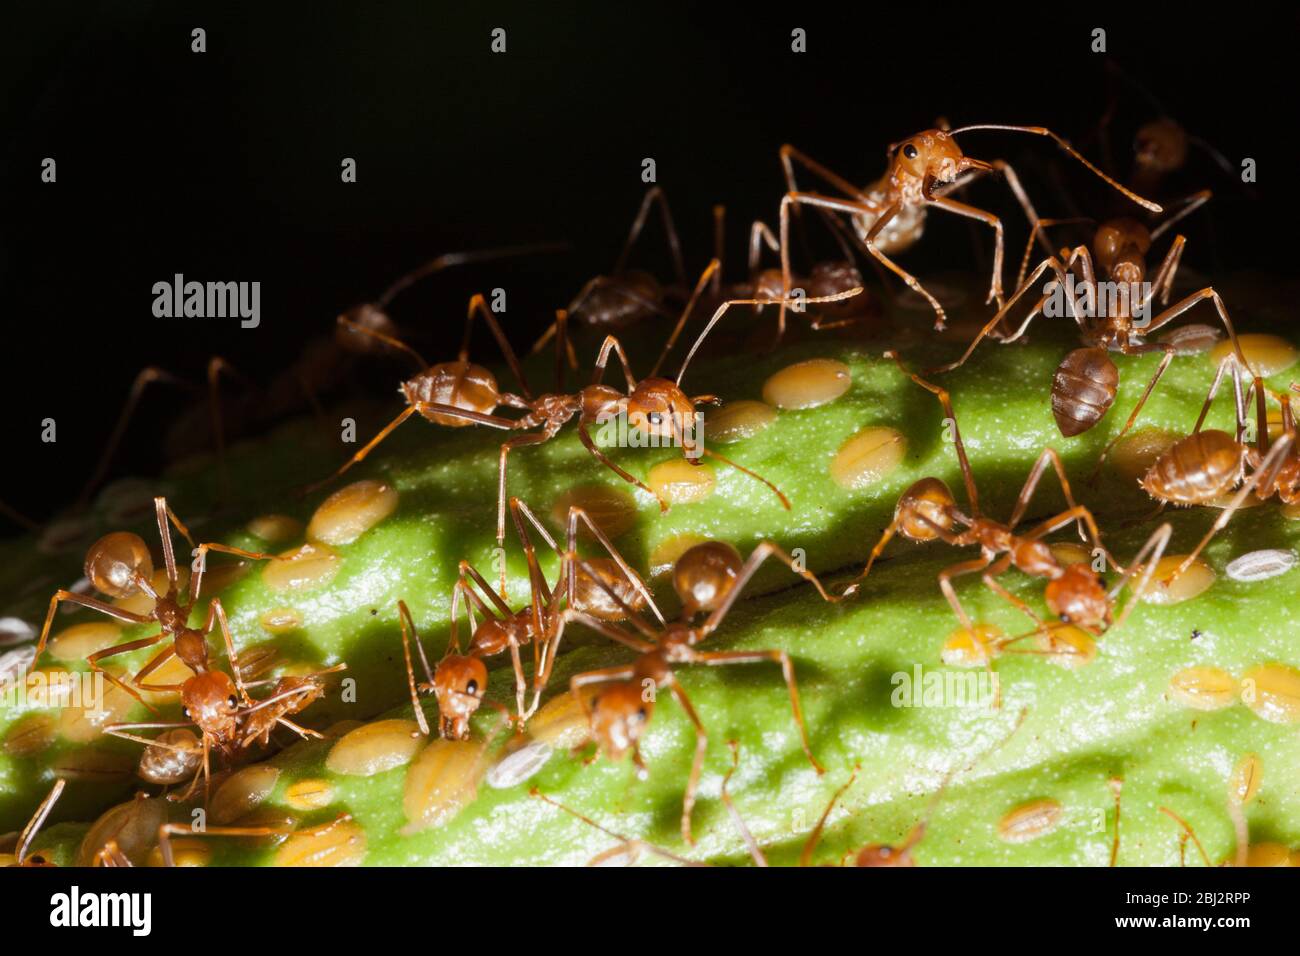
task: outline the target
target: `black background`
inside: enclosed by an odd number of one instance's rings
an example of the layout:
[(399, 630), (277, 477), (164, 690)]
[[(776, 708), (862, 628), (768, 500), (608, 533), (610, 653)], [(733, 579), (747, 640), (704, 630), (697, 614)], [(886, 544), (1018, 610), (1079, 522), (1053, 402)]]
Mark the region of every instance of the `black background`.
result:
[[(709, 258), (711, 204), (722, 201), (731, 210), (731, 272), (741, 268), (741, 222), (775, 218), (782, 185), (776, 149), (789, 140), (855, 182), (866, 183), (883, 171), (887, 144), (945, 117), (954, 123), (1003, 122), (1050, 125), (1096, 157), (1095, 127), (1114, 88), (1103, 63), (1117, 64), (1154, 94), (1165, 111), (1238, 164), (1245, 155), (1258, 161), (1259, 183), (1250, 193), (1198, 153), (1179, 187), (1216, 189), (1213, 215), (1190, 226), (1187, 264), (1199, 270), (1251, 267), (1292, 275), (1295, 12), (1092, 8), (1080, 15), (992, 6), (954, 12), (919, 4), (861, 4), (837, 11), (800, 2), (778, 17), (749, 6), (659, 7), (649, 4), (230, 4), (44, 3), (7, 5), (0, 43), (0, 303), (5, 321), (0, 362), (0, 497), (43, 520), (76, 495), (139, 368), (153, 363), (198, 381), (210, 354), (222, 354), (253, 379), (263, 382), (297, 356), (308, 336), (327, 334), (338, 311), (377, 294), (393, 277), (438, 252), (548, 239), (571, 240), (573, 252), (511, 267), (511, 322), (521, 327), (567, 301), (587, 277), (609, 268), (642, 192), (640, 159), (652, 156), (674, 209), (692, 271)], [(262, 282), (262, 325), (153, 318), (151, 286), (178, 271), (193, 279)], [(488, 284), (492, 274), (473, 270), (438, 280), (394, 305), (394, 315), (438, 358), (454, 352), (466, 294)], [(1024, 161), (1042, 214), (1061, 212), (1034, 172), (1055, 164), (1083, 198), (1105, 196), (1045, 140), (973, 133), (962, 144), (971, 155)], [(114, 473), (151, 473), (162, 465), (159, 437), (180, 399), (161, 390), (137, 418)], [(1123, 86), (1113, 137), (1122, 171), (1134, 128), (1160, 111), (1135, 88)], [(942, 241), (929, 236), (904, 262), (921, 272)], [(491, 55), (488, 34), (495, 25), (508, 29), (508, 53)], [(340, 183), (341, 158), (357, 158), (359, 183)], [(40, 420), (59, 421), (58, 444), (40, 443)], [(1091, 28), (1107, 29), (1108, 54), (1090, 52)], [(58, 184), (40, 183), (41, 159), (57, 159)], [(981, 205), (1001, 209), (1002, 187), (982, 186)], [(808, 30), (808, 53), (790, 53), (793, 27)], [(969, 249), (962, 223), (932, 226), (937, 235), (953, 234)], [(194, 26), (207, 30), (207, 53), (189, 51)], [(655, 231), (643, 262), (663, 265)]]

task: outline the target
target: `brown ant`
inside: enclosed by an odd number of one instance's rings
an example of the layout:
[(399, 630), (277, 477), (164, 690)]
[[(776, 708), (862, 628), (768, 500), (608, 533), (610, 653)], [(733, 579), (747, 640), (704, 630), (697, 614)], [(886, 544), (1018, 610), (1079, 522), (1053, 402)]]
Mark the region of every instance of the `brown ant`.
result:
[[(716, 459), (767, 485), (788, 511), (790, 502), (776, 486), (756, 473), (703, 446), (694, 429), (695, 405), (718, 403), (714, 395), (689, 397), (679, 385), (690, 361), (708, 333), (731, 305), (757, 303), (755, 299), (728, 300), (719, 307), (683, 362), (675, 381), (655, 375), (717, 265), (715, 261), (706, 269), (650, 377), (637, 380), (617, 336), (607, 335), (597, 356), (591, 384), (575, 393), (531, 395), (518, 359), (480, 294), (469, 301), (469, 323), (477, 313), (488, 323), (520, 385), (522, 396), (500, 391), (490, 371), (467, 361), (469, 324), (459, 360), (429, 367), (415, 350), (381, 333), (354, 327), (356, 331), (379, 338), (407, 351), (426, 370), (400, 387), (408, 406), (330, 477), (310, 487), (308, 492), (333, 480), (364, 459), (389, 434), (416, 412), (435, 424), (458, 426), (479, 424), (507, 431), (527, 431), (505, 441), (501, 446), (498, 487), (497, 546), (504, 548), (505, 532), (507, 456), (512, 449), (544, 443), (557, 435), (563, 426), (576, 417), (578, 436), (591, 455), (627, 482), (654, 496), (664, 512), (669, 503), (657, 492), (604, 455), (593, 439), (588, 428), (625, 414), (628, 425), (654, 440), (679, 444), (687, 460), (697, 464), (703, 456)], [(626, 394), (601, 382), (611, 354), (616, 354), (625, 376)], [(836, 301), (861, 293), (861, 287), (831, 296), (804, 300), (809, 302)], [(493, 414), (498, 405), (524, 410), (524, 415), (514, 419)], [(563, 357), (566, 318), (560, 313), (557, 354)]]
[[(994, 230), (995, 248), (991, 283), (988, 300), (1002, 307), (1003, 224), (992, 214), (946, 197), (970, 179), (969, 175), (997, 170), (1003, 173), (1032, 222), (1037, 218), (1011, 167), (1003, 161), (991, 163), (964, 155), (954, 137), (975, 130), (1002, 130), (1051, 137), (1059, 147), (1132, 201), (1157, 212), (1162, 208), (1132, 192), (1094, 166), (1061, 137), (1046, 128), (981, 124), (952, 130), (934, 129), (916, 134), (889, 148), (892, 155), (887, 173), (868, 187), (858, 188), (787, 144), (780, 149), (788, 189), (779, 206), (784, 300), (790, 296), (789, 219), (791, 206), (806, 205), (851, 215), (855, 231), (867, 253), (928, 301), (935, 313), (937, 331), (946, 327), (943, 307), (916, 278), (893, 262), (889, 254), (907, 249), (920, 238), (929, 206), (987, 223)], [(796, 161), (849, 198), (843, 200), (797, 189), (792, 163)], [(778, 320), (778, 333), (784, 333), (784, 302)]]
[[(566, 316), (575, 322), (598, 331), (620, 331), (651, 315), (672, 318), (665, 305), (671, 293), (684, 295), (688, 285), (680, 242), (665, 195), (661, 187), (655, 185), (646, 192), (620, 253), (610, 274), (597, 276), (586, 283), (565, 310)], [(668, 248), (672, 259), (675, 281), (672, 287), (666, 288), (648, 272), (626, 269), (629, 257), (642, 232), (651, 208), (656, 203), (659, 208)], [(560, 331), (561, 320), (556, 319), (533, 346), (529, 354), (539, 353)], [(564, 347), (574, 369), (578, 362), (567, 342)]]
[[(86, 553), (85, 575), (96, 591), (118, 600), (142, 593), (155, 602), (149, 614), (139, 614), (98, 599), (61, 589), (52, 597), (30, 669), (34, 667), (48, 641), (57, 608), (63, 602), (79, 605), (128, 624), (158, 624), (161, 632), (150, 637), (130, 641), (94, 652), (85, 659), (92, 669), (153, 710), (138, 690), (161, 690), (141, 682), (175, 655), (195, 674), (186, 685), (198, 711), (210, 710), (200, 700), (221, 701), (230, 677), (210, 669), (207, 636), (218, 623), (231, 661), (235, 660), (233, 641), (221, 600), (214, 596), (208, 603), (207, 617), (201, 629), (188, 627), (188, 621), (200, 598), (207, 553), (213, 551), (255, 560), (276, 560), (274, 556), (214, 543), (195, 545), (190, 533), (171, 510), (164, 497), (154, 497), (155, 518), (162, 547), (168, 585), (167, 591), (159, 593), (153, 585), (154, 568), (149, 549), (139, 536), (129, 532), (113, 532), (97, 540)], [(171, 639), (128, 683), (104, 669), (99, 662), (107, 658), (155, 645)], [(195, 558), (187, 603), (179, 600), (180, 584), (171, 534), (173, 524), (190, 545)], [(235, 679), (241, 696), (247, 699), (237, 672)]]
[[(813, 755), (799, 699), (792, 658), (783, 650), (701, 651), (696, 648), (716, 631), (763, 560), (774, 555), (802, 577), (814, 584), (824, 599), (831, 600), (814, 573), (798, 567), (792, 558), (772, 542), (762, 542), (733, 575), (729, 558), (721, 551), (686, 553), (686, 570), (673, 578), (685, 611), (713, 607), (705, 622), (696, 625), (685, 619), (655, 628), (644, 620), (580, 558), (571, 558), (570, 573), (584, 572), (624, 611), (634, 631), (581, 610), (567, 609), (566, 618), (583, 624), (638, 653), (634, 662), (573, 675), (569, 687), (587, 715), (593, 737), (606, 757), (617, 762), (629, 754), (639, 773), (645, 772), (638, 746), (652, 715), (657, 691), (667, 687), (695, 728), (696, 748), (683, 800), (681, 827), (684, 840), (692, 845), (691, 815), (707, 746), (707, 732), (674, 671), (683, 664), (729, 665), (765, 662), (780, 663), (789, 693), (794, 720), (799, 730), (802, 748), (818, 775), (825, 771)], [(588, 700), (580, 691), (589, 685), (603, 685)], [(702, 605), (699, 600), (706, 591), (713, 595)], [(694, 571), (711, 580), (705, 587)]]
[[(1241, 371), (1235, 356), (1230, 353), (1220, 362), (1193, 431), (1158, 456), (1141, 480), (1139, 485), (1159, 503), (1158, 513), (1165, 505), (1188, 506), (1208, 504), (1236, 489), (1235, 493), (1198, 544), (1163, 583), (1169, 585), (1186, 571), (1252, 492), (1261, 503), (1276, 495), (1285, 505), (1300, 502), (1300, 454), (1296, 449), (1297, 428), (1289, 394), (1274, 395), (1281, 405), (1282, 434), (1275, 443), (1270, 440), (1263, 380), (1256, 376), (1252, 385), (1256, 400), (1256, 440), (1253, 448), (1244, 441), (1246, 426)], [(1227, 367), (1231, 366), (1236, 404), (1236, 437), (1217, 429), (1201, 429)]]
[[(1030, 575), (1047, 579), (1045, 599), (1050, 611), (1062, 622), (1095, 634), (1123, 622), (1143, 590), (1170, 537), (1170, 526), (1164, 525), (1153, 534), (1126, 571), (1102, 545), (1099, 531), (1091, 511), (1075, 502), (1061, 458), (1051, 447), (1044, 449), (1032, 468), (1006, 524), (981, 515), (976, 486), (948, 392), (907, 371), (896, 352), (888, 351), (885, 356), (895, 360), (904, 374), (937, 397), (953, 430), (953, 439), (964, 482), (970, 515), (959, 510), (947, 484), (935, 477), (922, 478), (905, 491), (896, 507), (894, 517), (873, 549), (863, 571), (846, 587), (840, 599), (853, 595), (896, 532), (917, 543), (938, 539), (957, 547), (979, 545), (981, 556), (951, 566), (939, 574), (940, 587), (964, 629), (974, 633), (974, 625), (955, 594), (951, 579), (966, 574), (981, 573), (985, 585), (1040, 626), (1044, 623), (1026, 603), (1011, 593), (997, 581), (1012, 566)], [(1111, 565), (1124, 571), (1122, 579), (1108, 594), (1098, 573), (1086, 560), (1062, 566), (1042, 538), (1075, 522)], [(1049, 463), (1057, 473), (1068, 508), (1024, 533), (1015, 532)], [(1112, 615), (1114, 598), (1145, 559), (1145, 570), (1127, 606), (1116, 620)]]
[(25, 868), (46, 868), (56, 866), (40, 854), (28, 854), (33, 842), (61, 795), (67, 783), (63, 778), (58, 778), (19, 835), (13, 854), (13, 862), (6, 866)]
[[(484, 697), (489, 675), (483, 659), (509, 651), (516, 681), (516, 720), (521, 726), (535, 711), (549, 678), (567, 620), (559, 604), (608, 621), (623, 620), (625, 607), (636, 611), (648, 606), (661, 623), (665, 622), (646, 584), (583, 508), (572, 505), (567, 516), (567, 551), (562, 551), (535, 514), (521, 501), (511, 497), (509, 509), (528, 564), (531, 602), (516, 613), (471, 564), (462, 560), (458, 580), (453, 587), (450, 637), (444, 656), (432, 670), (407, 605), (398, 601), (408, 685), (415, 716), (423, 734), (431, 733), (418, 699), (420, 691), (433, 691), (439, 707), (439, 735), (452, 739), (467, 739), (470, 733), (470, 718), (484, 702), (508, 716), (508, 709)], [(611, 557), (588, 559), (583, 574), (570, 573), (570, 555), (575, 555), (580, 522), (591, 532)], [(547, 587), (525, 521), (531, 525), (562, 560), (555, 588)], [(533, 702), (525, 706), (527, 687), (519, 647), (531, 644), (534, 649)], [(458, 628), (462, 601), (470, 620), (472, 633), (467, 651), (461, 652)], [(417, 685), (410, 648), (412, 636), (427, 680)], [(620, 603), (612, 603), (603, 588), (617, 596)], [(484, 617), (482, 623), (475, 621), (475, 610)]]
[[(1115, 443), (1129, 431), (1178, 350), (1172, 343), (1150, 343), (1143, 340), (1204, 300), (1211, 300), (1231, 340), (1239, 361), (1246, 365), (1234, 327), (1222, 299), (1212, 287), (1202, 288), (1144, 321), (1138, 320), (1159, 295), (1161, 306), (1166, 306), (1186, 241), (1183, 235), (1177, 235), (1148, 286), (1146, 256), (1155, 240), (1194, 205), (1171, 217), (1154, 230), (1132, 218), (1111, 219), (1098, 226), (1091, 245), (1101, 274), (1120, 290), (1104, 315), (1097, 315), (1102, 298), (1094, 267), (1094, 256), (1084, 244), (1043, 260), (1019, 286), (1007, 304), (982, 329), (958, 360), (930, 371), (942, 374), (962, 366), (985, 337), (992, 334), (1027, 290), (1034, 286), (1049, 268), (1055, 273), (1058, 289), (1044, 292), (1014, 332), (1001, 338), (1005, 344), (1018, 340), (1051, 297), (1070, 287), (1066, 275), (1078, 265), (1088, 315), (1081, 317), (1071, 295), (1064, 296), (1078, 327), (1084, 346), (1067, 353), (1052, 378), (1051, 403), (1056, 424), (1064, 437), (1072, 437), (1091, 429), (1107, 413), (1117, 394), (1120, 374), (1108, 353), (1113, 350), (1129, 356), (1163, 352), (1161, 360), (1124, 426), (1102, 453), (1098, 469)], [(1023, 278), (1033, 240), (1032, 236), (1020, 269)], [(1038, 229), (1064, 220), (1044, 220), (1034, 225)]]

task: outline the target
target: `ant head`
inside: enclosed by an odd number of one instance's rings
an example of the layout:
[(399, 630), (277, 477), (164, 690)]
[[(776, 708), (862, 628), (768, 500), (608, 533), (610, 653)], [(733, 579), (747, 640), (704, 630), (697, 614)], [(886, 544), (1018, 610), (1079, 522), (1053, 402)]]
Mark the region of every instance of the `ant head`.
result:
[(590, 723), (591, 729), (602, 751), (610, 760), (618, 760), (634, 749), (653, 712), (654, 701), (644, 699), (640, 684), (633, 681), (620, 681), (605, 686), (592, 698)]
[(1160, 118), (1144, 125), (1136, 132), (1134, 145), (1136, 162), (1141, 167), (1154, 173), (1168, 173), (1179, 169), (1186, 160), (1188, 149), (1188, 138), (1185, 130), (1170, 118)]
[(434, 676), (434, 691), (437, 699), (442, 727), (442, 735), (447, 738), (459, 740), (468, 738), (470, 733), (469, 719), (479, 708), (489, 680), (485, 664), (479, 658), (453, 654), (446, 657), (438, 664)]
[(611, 621), (622, 621), (628, 616), (625, 608), (610, 596), (611, 590), (629, 609), (640, 610), (645, 604), (645, 599), (612, 558), (587, 558), (575, 570), (574, 608), (602, 620)]
[[(500, 394), (497, 381), (492, 373), (484, 367), (465, 361), (456, 361), (436, 364), (400, 385), (399, 390), (408, 404), (425, 403), (436, 403), (482, 414), (491, 414), (499, 404)], [(461, 427), (475, 424), (470, 421), (434, 412), (421, 412), (425, 418), (436, 424), (452, 427)]]
[(1133, 218), (1121, 217), (1102, 222), (1094, 236), (1093, 249), (1099, 266), (1117, 281), (1141, 281), (1141, 274), (1134, 280), (1127, 275), (1118, 275), (1120, 271), (1130, 272), (1134, 264), (1144, 274), (1146, 256), (1152, 244), (1151, 234), (1145, 225)]
[(954, 181), (958, 175), (970, 169), (989, 168), (987, 163), (964, 156), (952, 135), (944, 131), (931, 129), (910, 137), (897, 146), (893, 160), (893, 173), (920, 180), (928, 177), (936, 181), (945, 183)]
[(139, 536), (128, 532), (116, 532), (106, 535), (93, 544), (87, 553), (85, 564), (85, 575), (97, 591), (114, 598), (126, 598), (139, 592), (141, 579), (147, 582), (152, 580), (154, 567), (149, 549)]
[[(335, 339), (338, 346), (351, 353), (365, 355), (383, 354), (394, 350), (379, 338), (365, 333), (370, 332), (394, 338), (398, 338), (400, 331), (383, 309), (371, 303), (366, 303), (354, 307), (341, 314), (336, 322)], [(349, 328), (345, 322), (356, 328)]]
[(701, 612), (710, 612), (716, 609), (733, 588), (743, 562), (740, 553), (727, 542), (709, 541), (690, 548), (679, 557), (674, 566), (672, 584), (682, 604), (684, 617), (690, 618)]
[(1045, 599), (1050, 611), (1064, 623), (1092, 629), (1105, 629), (1110, 623), (1111, 609), (1107, 594), (1098, 575), (1087, 562), (1079, 562), (1066, 566), (1059, 577), (1049, 581), (1046, 588)]
[(233, 736), (236, 726), (236, 718), (241, 702), (235, 682), (225, 673), (218, 670), (210, 670), (197, 674), (186, 681), (182, 687), (181, 700), (187, 718), (195, 723), (203, 734), (221, 741), (228, 740)]
[(694, 405), (677, 384), (670, 380), (661, 378), (648, 378), (639, 383), (627, 399), (627, 418), (631, 426), (647, 434), (669, 439), (686, 434), (694, 427)]
[(866, 846), (857, 853), (854, 864), (858, 867), (912, 867), (916, 866), (910, 847), (898, 848), (881, 844)]
[(955, 507), (955, 500), (949, 487), (940, 479), (929, 477), (918, 481), (908, 488), (900, 498), (895, 511), (895, 518), (900, 533), (911, 540), (920, 542), (933, 540), (939, 536), (936, 527), (952, 531), (954, 526), (952, 511)]

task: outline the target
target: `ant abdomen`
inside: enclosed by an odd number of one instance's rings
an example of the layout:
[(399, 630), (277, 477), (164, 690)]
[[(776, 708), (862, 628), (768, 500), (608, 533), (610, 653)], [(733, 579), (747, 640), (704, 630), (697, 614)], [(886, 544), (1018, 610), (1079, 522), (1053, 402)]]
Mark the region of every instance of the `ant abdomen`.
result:
[[(491, 414), (499, 404), (500, 394), (497, 382), (492, 373), (484, 367), (465, 361), (438, 363), (413, 378), (402, 383), (400, 389), (408, 404), (431, 403), (449, 406), (482, 414)], [(430, 411), (420, 410), (423, 417), (436, 424), (452, 427), (462, 427), (474, 424), (472, 421)]]
[(953, 531), (953, 519), (950, 510), (955, 507), (955, 501), (948, 486), (940, 479), (928, 477), (919, 480), (907, 489), (900, 498), (895, 511), (895, 519), (898, 523), (898, 531), (910, 540), (921, 542), (933, 540), (939, 536), (936, 527)]
[(1141, 486), (1155, 498), (1178, 505), (1202, 504), (1231, 490), (1242, 478), (1246, 449), (1230, 435), (1222, 431), (1208, 429), (1196, 432), (1180, 440), (1157, 458), (1141, 481)]
[(1115, 400), (1119, 381), (1118, 370), (1104, 348), (1095, 347), (1076, 349), (1067, 354), (1054, 373), (1051, 391), (1051, 407), (1058, 428), (1064, 437), (1072, 437), (1089, 430), (1105, 415)]
[(690, 548), (680, 556), (674, 566), (672, 584), (683, 606), (683, 614), (688, 617), (715, 610), (732, 590), (743, 563), (740, 553), (732, 546), (724, 542), (710, 541)]
[(139, 583), (141, 579), (151, 582), (153, 575), (153, 562), (148, 547), (139, 536), (128, 532), (115, 532), (104, 536), (94, 543), (88, 551), (85, 563), (86, 576), (97, 591), (115, 598), (130, 597), (140, 590)]

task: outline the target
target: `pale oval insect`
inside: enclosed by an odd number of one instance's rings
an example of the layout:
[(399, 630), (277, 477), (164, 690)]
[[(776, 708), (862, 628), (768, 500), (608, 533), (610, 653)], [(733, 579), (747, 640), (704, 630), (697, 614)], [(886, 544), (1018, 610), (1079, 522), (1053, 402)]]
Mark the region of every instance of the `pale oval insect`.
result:
[(794, 363), (772, 374), (765, 382), (762, 389), (763, 399), (768, 405), (786, 409), (807, 409), (827, 404), (836, 400), (848, 391), (852, 384), (851, 371), (844, 363), (832, 359), (818, 358)]
[[(632, 496), (622, 489), (604, 485), (584, 485), (565, 490), (554, 502), (551, 511), (552, 518), (559, 527), (567, 527), (569, 509), (574, 506), (583, 508), (596, 526), (600, 528), (609, 538), (616, 539), (631, 529), (636, 524), (637, 506)], [(579, 539), (590, 542), (593, 536), (581, 521), (578, 526)]]
[(1239, 682), (1232, 674), (1220, 668), (1209, 666), (1195, 666), (1180, 670), (1171, 677), (1169, 685), (1169, 696), (1180, 704), (1196, 710), (1211, 711), (1223, 709), (1235, 704), (1239, 690)]
[(46, 750), (55, 742), (57, 724), (54, 716), (42, 713), (34, 713), (25, 716), (14, 723), (5, 734), (3, 746), (4, 753), (12, 757), (25, 758), (34, 756)]
[(111, 840), (115, 842), (119, 850), (137, 867), (146, 863), (149, 852), (156, 846), (159, 827), (166, 821), (167, 800), (139, 797), (108, 810), (95, 821), (87, 832), (78, 850), (77, 863), (83, 867), (91, 866), (97, 853)]
[(1241, 691), (1243, 703), (1262, 719), (1275, 723), (1291, 724), (1300, 722), (1300, 671), (1286, 665), (1273, 663), (1252, 668), (1242, 675)]
[(1267, 841), (1253, 844), (1248, 848), (1246, 866), (1254, 868), (1259, 867), (1293, 867), (1297, 865), (1295, 857), (1287, 847), (1279, 843)]
[(332, 784), (327, 780), (316, 778), (310, 778), (297, 781), (287, 787), (284, 794), (284, 801), (293, 809), (301, 811), (319, 810), (333, 802), (335, 792)]
[(1226, 566), (1226, 575), (1233, 580), (1243, 582), (1253, 582), (1268, 579), (1285, 573), (1295, 567), (1298, 559), (1294, 551), (1279, 549), (1263, 549), (1239, 556)]
[(147, 746), (141, 755), (137, 768), (137, 775), (147, 782), (159, 785), (175, 785), (191, 779), (200, 771), (202, 764), (202, 748), (200, 738), (192, 731), (185, 728), (178, 728), (161, 733), (156, 739), (157, 743), (170, 746)]
[(1235, 768), (1229, 782), (1229, 798), (1242, 807), (1250, 803), (1258, 791), (1262, 778), (1262, 764), (1257, 754), (1249, 753), (1243, 757)]
[(706, 499), (714, 492), (716, 476), (712, 468), (706, 464), (693, 465), (684, 458), (673, 458), (655, 465), (648, 471), (647, 484), (658, 494), (673, 504), (688, 504)]
[(531, 778), (542, 769), (554, 753), (554, 747), (542, 741), (533, 740), (498, 761), (488, 772), (485, 779), (488, 785), (495, 789), (508, 789), (516, 786)]
[(829, 469), (832, 479), (843, 489), (853, 491), (868, 487), (885, 479), (897, 469), (905, 457), (908, 445), (906, 437), (895, 429), (885, 426), (873, 426), (864, 429), (845, 441), (832, 460)]
[(752, 437), (767, 428), (777, 417), (777, 411), (765, 402), (750, 400), (739, 400), (705, 412), (704, 424), (706, 441), (721, 444), (731, 443)]
[(1014, 808), (1002, 817), (997, 826), (998, 837), (1005, 842), (1016, 844), (1028, 842), (1040, 838), (1055, 829), (1063, 816), (1063, 807), (1057, 800), (1045, 798), (1026, 803)]
[[(584, 745), (591, 739), (590, 722), (581, 700), (572, 691), (556, 695), (541, 707), (528, 724), (529, 735), (535, 740), (548, 744), (556, 750), (569, 750)], [(579, 691), (588, 706), (595, 693), (595, 687), (587, 687)]]
[[(60, 733), (64, 739), (78, 743), (87, 743), (102, 735), (107, 725), (125, 721), (135, 703), (131, 695), (114, 683), (104, 681), (102, 694), (94, 692), (94, 684), (80, 675), (76, 675), (82, 681), (82, 692), (72, 694), (77, 699), (59, 711)], [(74, 684), (69, 690), (75, 690)]]
[(327, 545), (319, 543), (306, 543), (298, 548), (282, 553), (277, 559), (268, 562), (262, 573), (263, 582), (273, 591), (301, 591), (320, 587), (331, 581), (338, 571), (342, 560), (340, 555)]
[(135, 761), (131, 754), (90, 748), (78, 748), (57, 755), (49, 762), (49, 770), (56, 776), (72, 781), (83, 781), (102, 785), (118, 783), (130, 779), (135, 772)]
[(374, 480), (363, 480), (351, 484), (333, 493), (316, 509), (305, 532), (309, 540), (335, 546), (353, 543), (365, 533), (391, 515), (397, 508), (399, 501), (398, 492), (386, 482)]
[[(292, 632), (301, 628), (303, 624), (303, 618), (301, 612), (292, 607), (279, 607), (265, 611), (259, 618), (260, 626), (269, 633), (278, 635)], [(241, 654), (241, 666), (243, 663), (243, 659)]]
[(1090, 562), (1093, 556), (1090, 550), (1084, 545), (1078, 542), (1063, 541), (1049, 544), (1049, 550), (1060, 565), (1065, 566), (1077, 563)]
[(272, 865), (278, 867), (351, 867), (360, 866), (365, 858), (367, 847), (365, 832), (354, 820), (344, 817), (329, 823), (298, 831), (288, 838), (277, 851)]
[(304, 530), (302, 522), (295, 518), (281, 514), (264, 514), (251, 519), (244, 528), (250, 534), (272, 545), (284, 544), (301, 536)]
[(4, 689), (10, 684), (20, 679), (35, 660), (35, 645), (27, 645), (0, 654), (0, 689)]
[(1048, 662), (1067, 668), (1077, 668), (1085, 666), (1093, 661), (1098, 653), (1098, 647), (1094, 638), (1085, 631), (1072, 625), (1053, 627), (1047, 632), (1040, 632), (1036, 637), (1038, 648), (1044, 652)]
[(483, 771), (484, 746), (480, 741), (438, 739), (431, 742), (408, 768), (403, 798), (403, 808), (408, 824), (400, 831), (407, 835), (446, 824), (476, 797), (479, 779)]
[[(172, 837), (170, 841), (172, 852), (172, 865), (176, 867), (205, 867), (210, 864), (214, 851), (211, 841), (198, 837)], [(166, 866), (161, 847), (154, 847), (148, 854), (147, 867), (158, 868)]]
[(65, 628), (50, 638), (46, 649), (52, 658), (62, 661), (81, 661), (96, 652), (112, 646), (121, 640), (122, 628), (114, 623), (103, 621), (90, 621)]
[(982, 666), (998, 654), (998, 642), (1005, 636), (1001, 629), (993, 625), (977, 623), (973, 629), (960, 628), (952, 632), (945, 641), (941, 653), (941, 660), (946, 665), (956, 667), (971, 667)]
[(214, 823), (227, 825), (244, 816), (261, 805), (274, 789), (280, 773), (277, 768), (266, 765), (254, 765), (238, 770), (221, 783), (212, 797), (209, 807), (209, 814)]
[[(1259, 333), (1246, 333), (1237, 336), (1243, 354), (1253, 369), (1265, 378), (1278, 374), (1293, 366), (1300, 358), (1300, 352), (1287, 340), (1275, 335)], [(1223, 340), (1208, 352), (1211, 364), (1216, 366), (1233, 351), (1231, 340)]]
[(1145, 427), (1134, 430), (1119, 440), (1112, 450), (1109, 460), (1112, 467), (1126, 480), (1136, 482), (1143, 478), (1158, 458), (1178, 441), (1182, 436), (1171, 430), (1154, 427)]
[(1214, 347), (1223, 337), (1222, 332), (1217, 327), (1206, 324), (1194, 323), (1173, 330), (1161, 336), (1158, 341), (1173, 346), (1178, 355), (1200, 354)]
[(326, 760), (327, 768), (336, 773), (352, 776), (371, 776), (409, 763), (425, 741), (415, 720), (389, 719), (368, 723), (349, 732), (334, 744)]
[(1186, 555), (1166, 555), (1157, 563), (1141, 599), (1145, 603), (1159, 605), (1169, 605), (1181, 603), (1196, 597), (1211, 587), (1216, 579), (1215, 572), (1200, 559), (1195, 560), (1183, 574), (1170, 583), (1169, 579), (1185, 559)]
[(677, 561), (685, 552), (698, 545), (705, 543), (708, 539), (700, 535), (691, 533), (684, 533), (663, 539), (652, 547), (649, 558), (651, 578), (657, 578), (672, 571)]

